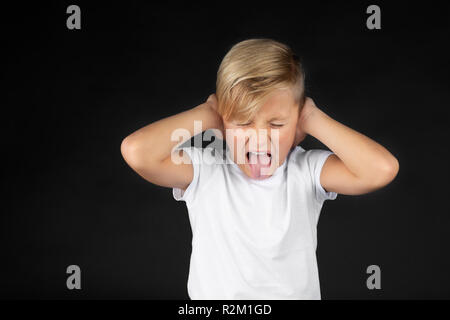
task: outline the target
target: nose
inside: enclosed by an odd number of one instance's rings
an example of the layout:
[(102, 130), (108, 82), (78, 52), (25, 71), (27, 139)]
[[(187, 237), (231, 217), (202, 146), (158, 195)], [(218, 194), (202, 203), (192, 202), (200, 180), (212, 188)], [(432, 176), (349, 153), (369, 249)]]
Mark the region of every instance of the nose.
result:
[(261, 125), (254, 125), (248, 128), (247, 135), (248, 138), (247, 143), (249, 146), (249, 150), (260, 151), (265, 151), (270, 150), (271, 137), (270, 136), (270, 130), (267, 126)]

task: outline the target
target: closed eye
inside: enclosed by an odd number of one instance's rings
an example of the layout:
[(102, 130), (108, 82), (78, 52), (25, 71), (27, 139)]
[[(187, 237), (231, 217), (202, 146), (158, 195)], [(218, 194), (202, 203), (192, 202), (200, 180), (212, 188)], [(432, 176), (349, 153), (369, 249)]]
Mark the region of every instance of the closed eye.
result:
[[(283, 124), (279, 124), (271, 123), (271, 126), (276, 127), (281, 127), (285, 125)], [(251, 122), (247, 123), (235, 124), (238, 126), (247, 126), (251, 124)]]

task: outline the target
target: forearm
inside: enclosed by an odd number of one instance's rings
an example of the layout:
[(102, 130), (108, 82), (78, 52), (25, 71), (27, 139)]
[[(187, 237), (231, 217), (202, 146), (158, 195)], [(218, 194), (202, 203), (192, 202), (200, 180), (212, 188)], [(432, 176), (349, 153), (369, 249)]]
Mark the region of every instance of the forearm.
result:
[[(223, 130), (221, 120), (218, 114), (214, 112), (206, 102), (196, 107), (154, 122), (136, 131), (124, 139), (122, 143), (122, 153), (128, 162), (135, 162), (146, 163), (162, 161), (171, 155), (172, 149), (198, 132), (194, 132), (194, 121), (201, 121), (201, 130), (215, 129), (219, 129)], [(183, 141), (178, 140), (172, 141), (172, 135), (177, 129), (181, 129), (190, 135)]]
[(397, 159), (384, 147), (368, 137), (356, 131), (333, 119), (318, 108), (309, 115), (305, 130), (309, 134), (315, 137), (324, 144), (340, 158), (347, 168), (350, 171), (357, 177), (365, 181), (372, 182), (381, 181), (396, 173), (399, 165)]

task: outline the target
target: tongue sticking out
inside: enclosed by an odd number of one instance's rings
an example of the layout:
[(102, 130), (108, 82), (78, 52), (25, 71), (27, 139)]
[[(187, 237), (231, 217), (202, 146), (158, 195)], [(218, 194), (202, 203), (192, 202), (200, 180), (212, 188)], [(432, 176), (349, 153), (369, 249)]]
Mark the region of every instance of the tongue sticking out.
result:
[(249, 154), (249, 165), (252, 177), (252, 178), (259, 179), (259, 178), (267, 176), (267, 169), (261, 170), (264, 168), (269, 168), (271, 164), (271, 158), (267, 153), (258, 155), (251, 152)]

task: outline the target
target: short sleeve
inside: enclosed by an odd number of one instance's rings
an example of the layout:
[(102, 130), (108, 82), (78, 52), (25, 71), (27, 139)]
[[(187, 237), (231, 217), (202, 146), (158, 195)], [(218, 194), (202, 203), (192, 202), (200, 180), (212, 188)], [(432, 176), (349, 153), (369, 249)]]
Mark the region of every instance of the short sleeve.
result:
[(202, 160), (202, 154), (201, 149), (193, 147), (183, 147), (177, 149), (182, 150), (190, 157), (193, 168), (193, 178), (191, 182), (188, 187), (184, 190), (179, 188), (173, 188), (173, 196), (176, 201), (181, 201), (190, 202), (194, 200), (195, 191), (198, 187), (200, 176), (200, 171)]
[(322, 202), (326, 200), (333, 200), (337, 198), (337, 193), (329, 191), (327, 193), (320, 183), (320, 177), (322, 170), (324, 164), (328, 157), (334, 153), (328, 150), (317, 149), (313, 149), (306, 152), (309, 152), (308, 161), (309, 167), (313, 183), (316, 199), (317, 201)]

